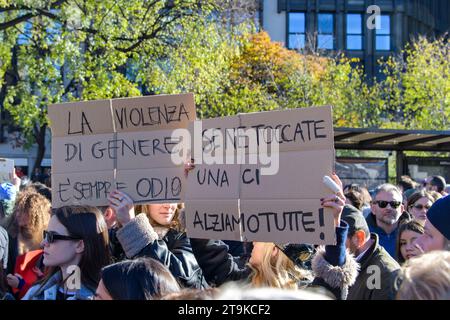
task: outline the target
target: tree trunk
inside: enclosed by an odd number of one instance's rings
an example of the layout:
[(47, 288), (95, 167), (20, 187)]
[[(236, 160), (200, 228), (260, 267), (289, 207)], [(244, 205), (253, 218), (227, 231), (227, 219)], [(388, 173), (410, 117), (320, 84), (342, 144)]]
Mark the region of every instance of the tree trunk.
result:
[(35, 162), (33, 168), (32, 172), (35, 172), (36, 167), (37, 168), (41, 169), (41, 164), (45, 154), (46, 148), (46, 143), (45, 139), (46, 135), (46, 131), (47, 125), (44, 125), (39, 128), (39, 130), (36, 135), (36, 141), (38, 148)]

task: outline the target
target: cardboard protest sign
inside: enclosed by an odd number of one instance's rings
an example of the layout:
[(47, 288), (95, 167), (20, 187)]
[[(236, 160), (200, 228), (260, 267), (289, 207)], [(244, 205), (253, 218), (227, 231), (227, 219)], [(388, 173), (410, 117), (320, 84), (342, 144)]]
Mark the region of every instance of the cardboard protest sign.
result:
[(173, 203), (182, 202), (183, 196), (182, 190), (185, 184), (184, 166), (178, 166), (180, 167), (149, 169), (125, 170), (117, 170), (116, 180), (117, 184), (117, 189), (126, 193), (133, 199), (135, 203)]
[(190, 237), (195, 238), (220, 239), (225, 239), (229, 240), (242, 241), (240, 226), (239, 209), (239, 203), (238, 199), (228, 200), (219, 199), (221, 200), (190, 200), (185, 202), (185, 208), (189, 209), (189, 213), (186, 213), (186, 225), (189, 226), (188, 231)]
[(240, 168), (240, 165), (234, 164), (236, 165), (196, 165), (194, 169), (189, 173), (188, 186), (186, 192), (186, 199), (239, 199)]
[(172, 153), (177, 153), (181, 147), (180, 144), (181, 140), (172, 137), (173, 130), (154, 130), (150, 131), (130, 132), (117, 133), (117, 169), (145, 169), (150, 168), (173, 167), (174, 165), (171, 158)]
[(335, 238), (334, 231), (334, 222), (332, 213), (327, 209), (320, 208), (320, 199), (290, 200), (251, 200), (241, 199), (240, 206), (242, 229), (242, 239), (246, 241), (253, 241), (283, 243), (305, 243), (314, 244), (333, 243)]
[(114, 170), (116, 157), (115, 136), (113, 132), (108, 134), (97, 134), (81, 136), (52, 137), (52, 173), (61, 173), (80, 172)]
[(180, 202), (184, 194), (185, 180), (183, 166), (173, 162), (171, 156), (179, 150), (185, 142), (172, 137), (173, 129), (188, 128), (189, 123), (195, 120), (195, 106), (192, 93), (179, 95), (166, 95), (68, 103), (49, 106), (49, 117), (51, 121), (53, 173), (52, 179), (53, 207), (75, 204), (88, 204), (98, 206), (108, 205), (107, 196), (109, 192), (116, 188), (127, 193), (138, 203)]
[[(316, 107), (311, 108), (244, 114), (233, 117), (227, 117), (222, 123), (220, 118), (205, 121), (205, 128), (216, 128), (215, 132), (203, 129), (201, 137), (203, 148), (199, 162), (199, 151), (195, 155), (196, 168), (189, 174), (186, 198), (186, 218), (188, 235), (203, 238), (212, 238), (226, 240), (266, 241), (277, 242), (328, 244), (334, 243), (335, 239), (333, 218), (329, 209), (322, 209), (320, 199), (332, 193), (322, 182), (323, 175), (332, 175), (334, 160), (334, 149), (333, 128), (331, 107)], [(204, 163), (204, 158), (211, 154), (211, 150), (206, 150), (205, 143), (213, 148), (226, 140), (219, 135), (226, 131), (233, 133), (233, 129), (236, 134), (233, 146), (237, 146), (230, 155), (230, 149), (217, 151), (213, 158), (219, 158), (221, 152), (223, 159), (234, 156), (238, 163), (224, 162), (213, 165)], [(235, 217), (231, 223), (233, 227), (219, 228), (221, 221), (226, 221), (228, 217)], [(210, 220), (217, 218), (216, 228), (201, 228), (202, 224), (206, 226)], [(221, 206), (226, 202), (235, 201), (224, 210)]]
[(68, 205), (89, 205), (96, 206), (107, 205), (107, 199), (108, 195), (115, 187), (114, 170), (109, 170), (107, 171), (95, 171), (87, 172), (65, 173), (56, 173), (52, 174), (52, 207), (56, 208)]
[(7, 182), (11, 182), (11, 176), (13, 173), (15, 169), (14, 166), (14, 160), (10, 159), (0, 158), (0, 183)]
[(94, 134), (111, 133), (115, 132), (114, 125), (112, 118), (111, 100), (98, 100), (94, 101), (74, 102), (49, 105), (48, 109), (48, 113), (51, 123), (52, 138), (55, 137), (61, 137), (77, 135), (77, 136)]
[(277, 174), (273, 175), (261, 175), (261, 165), (242, 165), (242, 174), (240, 199), (275, 199), (311, 199), (316, 198), (320, 194), (325, 195), (331, 191), (321, 182), (324, 175), (330, 175), (333, 166), (334, 150), (314, 150), (307, 152), (297, 151), (279, 153), (279, 168)]
[(116, 132), (130, 132), (137, 131), (160, 130), (183, 128), (187, 128), (190, 121), (196, 120), (195, 111), (195, 106), (193, 94), (166, 95), (148, 96), (141, 97), (116, 99), (112, 100), (112, 106)]

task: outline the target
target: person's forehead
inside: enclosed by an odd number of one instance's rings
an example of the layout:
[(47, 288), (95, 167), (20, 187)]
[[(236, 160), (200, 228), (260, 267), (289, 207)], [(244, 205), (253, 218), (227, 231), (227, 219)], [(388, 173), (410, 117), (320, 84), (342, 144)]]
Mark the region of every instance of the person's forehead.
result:
[(419, 234), (421, 233), (418, 233), (412, 230), (404, 230), (401, 235), (402, 240), (403, 239), (416, 237), (421, 235)]
[(432, 202), (429, 198), (425, 197), (423, 197), (419, 199), (415, 202), (418, 203), (422, 203), (426, 204), (430, 202)]
[(397, 192), (393, 190), (391, 191), (381, 191), (376, 195), (376, 199), (379, 200), (388, 200), (395, 199), (400, 201), (401, 199), (401, 195)]
[(49, 222), (47, 230), (50, 231), (57, 232), (58, 234), (67, 235), (68, 233), (67, 229), (62, 225), (56, 216), (52, 216)]

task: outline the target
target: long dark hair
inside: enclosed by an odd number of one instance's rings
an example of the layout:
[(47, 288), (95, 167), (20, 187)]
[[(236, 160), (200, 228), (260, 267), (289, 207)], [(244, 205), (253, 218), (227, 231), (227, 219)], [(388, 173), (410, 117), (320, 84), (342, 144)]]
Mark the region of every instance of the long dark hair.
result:
[[(56, 216), (59, 222), (67, 229), (70, 236), (81, 238), (84, 242), (84, 250), (79, 265), (81, 273), (81, 283), (94, 292), (100, 279), (101, 268), (110, 263), (109, 243), (107, 226), (102, 214), (97, 208), (90, 206), (67, 206), (56, 209), (53, 213), (53, 216)], [(41, 281), (44, 285), (55, 273), (59, 271), (59, 268), (55, 267), (50, 269), (48, 276)]]
[(101, 278), (106, 289), (114, 300), (153, 300), (158, 299), (167, 294), (181, 291), (180, 287), (176, 280), (168, 269), (158, 261), (151, 258), (138, 258), (134, 260), (127, 260), (119, 262), (103, 268)]
[(430, 192), (424, 190), (420, 190), (420, 191), (415, 192), (408, 197), (407, 202), (407, 211), (409, 212), (411, 208), (412, 207), (413, 207), (416, 202), (423, 198), (427, 198), (428, 199), (433, 203), (435, 202), (435, 200)]
[(405, 262), (405, 260), (402, 256), (400, 250), (400, 239), (403, 232), (409, 230), (415, 232), (419, 234), (423, 234), (424, 233), (424, 229), (423, 225), (416, 220), (410, 219), (412, 220), (406, 220), (404, 221), (400, 224), (397, 236), (396, 248), (397, 258), (398, 262), (401, 264)]

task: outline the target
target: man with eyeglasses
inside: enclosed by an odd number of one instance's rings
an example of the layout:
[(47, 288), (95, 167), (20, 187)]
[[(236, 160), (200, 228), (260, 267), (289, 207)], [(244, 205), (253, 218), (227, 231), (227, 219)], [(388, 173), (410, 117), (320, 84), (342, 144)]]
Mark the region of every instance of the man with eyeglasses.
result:
[(396, 260), (396, 245), (399, 220), (409, 217), (407, 212), (404, 211), (404, 206), (402, 202), (402, 195), (400, 190), (395, 186), (391, 184), (383, 184), (375, 190), (374, 200), (372, 201), (371, 208), (372, 212), (368, 216), (366, 220), (369, 227), (370, 231), (377, 234), (379, 238), (379, 244)]

